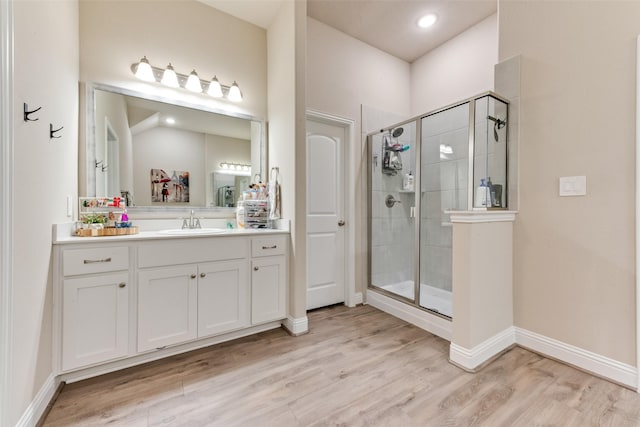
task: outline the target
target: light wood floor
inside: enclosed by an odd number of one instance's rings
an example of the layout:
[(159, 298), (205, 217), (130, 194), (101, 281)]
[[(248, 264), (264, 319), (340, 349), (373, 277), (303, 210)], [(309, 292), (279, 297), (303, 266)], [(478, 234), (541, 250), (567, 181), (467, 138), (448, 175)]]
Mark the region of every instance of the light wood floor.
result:
[(640, 426), (640, 396), (636, 393), (520, 348), (511, 350), (476, 374), (469, 374), (448, 363), (448, 342), (368, 306), (351, 309), (335, 306), (309, 313), (310, 334), (292, 338), (282, 330), (275, 330), (104, 376), (65, 386), (45, 421), (46, 426), (110, 425), (137, 426), (492, 426)]

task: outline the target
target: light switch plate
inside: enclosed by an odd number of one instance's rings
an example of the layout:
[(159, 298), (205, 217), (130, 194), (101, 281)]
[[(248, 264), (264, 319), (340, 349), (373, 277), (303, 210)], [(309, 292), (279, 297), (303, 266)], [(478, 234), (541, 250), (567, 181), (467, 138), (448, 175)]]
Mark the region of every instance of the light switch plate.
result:
[(559, 177), (559, 196), (586, 196), (586, 176), (572, 176), (570, 177)]

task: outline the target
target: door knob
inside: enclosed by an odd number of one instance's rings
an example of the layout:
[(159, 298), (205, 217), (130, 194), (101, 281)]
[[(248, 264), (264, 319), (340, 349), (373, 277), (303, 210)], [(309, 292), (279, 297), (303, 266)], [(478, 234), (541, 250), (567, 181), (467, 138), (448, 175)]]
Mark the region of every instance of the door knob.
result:
[(339, 220), (338, 222), (338, 226), (342, 227), (343, 226), (345, 225), (345, 221), (343, 220)]

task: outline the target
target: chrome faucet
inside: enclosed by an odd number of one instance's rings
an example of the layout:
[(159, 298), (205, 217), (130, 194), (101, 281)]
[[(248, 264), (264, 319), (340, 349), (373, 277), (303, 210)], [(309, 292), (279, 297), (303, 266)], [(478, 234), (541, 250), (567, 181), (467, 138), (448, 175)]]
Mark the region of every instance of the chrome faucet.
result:
[(193, 209), (190, 212), (190, 216), (188, 220), (184, 217), (182, 225), (181, 229), (197, 229), (201, 228), (200, 219), (195, 217), (195, 213)]

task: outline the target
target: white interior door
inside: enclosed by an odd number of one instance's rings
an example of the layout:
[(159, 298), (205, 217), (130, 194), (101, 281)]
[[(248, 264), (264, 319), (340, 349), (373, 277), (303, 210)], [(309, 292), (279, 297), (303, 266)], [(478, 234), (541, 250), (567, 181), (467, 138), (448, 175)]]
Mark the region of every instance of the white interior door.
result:
[(317, 308), (345, 301), (345, 232), (344, 209), (344, 152), (345, 128), (318, 122), (307, 119), (307, 309)]

